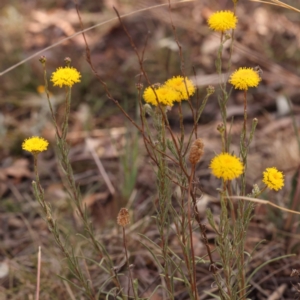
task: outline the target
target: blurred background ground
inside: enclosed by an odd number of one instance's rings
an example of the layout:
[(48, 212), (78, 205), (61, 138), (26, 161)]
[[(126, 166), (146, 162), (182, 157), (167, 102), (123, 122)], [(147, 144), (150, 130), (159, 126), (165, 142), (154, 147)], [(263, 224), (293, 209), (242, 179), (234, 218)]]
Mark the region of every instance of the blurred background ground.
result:
[[(0, 299), (34, 299), (37, 246), (42, 245), (41, 299), (80, 299), (80, 293), (55, 275), (67, 275), (66, 266), (41, 216), (39, 207), (32, 194), (31, 183), (33, 179), (32, 157), (21, 149), (22, 140), (34, 135), (45, 136), (51, 143), (50, 150), (40, 156), (40, 176), (56, 218), (61, 221), (61, 227), (65, 234), (75, 228), (79, 233), (82, 228), (62, 183), (63, 175), (56, 160), (54, 134), (46, 100), (43, 92), (43, 74), (38, 55), (0, 77), (0, 248)], [(89, 209), (99, 238), (106, 242), (117, 266), (123, 259), (120, 233), (115, 226), (115, 218), (120, 207), (128, 205), (135, 221), (130, 228), (129, 247), (135, 267), (134, 275), (139, 278), (144, 298), (158, 279), (155, 264), (139, 242), (136, 232), (141, 232), (153, 239), (157, 238), (150, 217), (155, 212), (152, 202), (156, 197), (155, 176), (145, 154), (142, 142), (96, 80), (85, 60), (83, 36), (79, 35), (41, 53), (46, 56), (48, 75), (63, 64), (63, 59), (68, 56), (82, 75), (82, 82), (73, 87), (71, 123), (69, 138), (72, 148), (70, 155), (85, 203)], [(300, 14), (281, 8), (240, 0), (237, 9), (239, 23), (235, 35), (236, 39), (232, 61), (232, 70), (242, 66), (253, 67), (259, 65), (263, 70), (263, 80), (259, 87), (249, 91), (249, 126), (253, 118), (258, 118), (258, 126), (249, 156), (247, 185), (249, 192), (254, 183), (261, 184), (261, 174), (265, 167), (274, 166), (285, 173), (286, 187), (278, 193), (266, 192), (261, 196), (283, 206), (298, 210), (300, 197), (298, 188), (299, 148), (287, 100), (291, 100), (296, 124), (299, 128), (300, 98), (299, 64), (300, 60)], [(72, 1), (0, 1), (0, 73), (22, 60), (80, 30), (77, 14)], [(266, 240), (254, 255), (249, 272), (267, 260), (294, 252), (297, 256), (274, 262), (262, 268), (250, 283), (253, 287), (249, 299), (295, 299), (297, 279), (289, 277), (292, 270), (299, 268), (299, 219), (272, 208), (257, 205), (255, 215), (251, 223), (247, 248), (249, 252), (260, 240)], [(193, 78), (199, 89), (199, 99), (205, 95), (205, 88), (210, 84), (217, 88), (219, 79), (214, 67), (220, 36), (211, 32), (206, 25), (207, 18), (213, 11), (233, 8), (230, 0), (209, 0), (173, 4), (172, 16), (183, 51), (185, 73)], [(137, 117), (137, 87), (140, 71), (136, 57), (118, 21), (114, 19), (86, 33), (92, 53), (93, 64), (113, 95), (133, 118)], [(130, 15), (123, 20), (141, 53), (148, 38), (145, 54), (145, 67), (152, 82), (161, 82), (180, 73), (181, 64), (169, 19), (168, 7), (164, 6)], [(217, 216), (219, 211), (216, 189), (220, 183), (211, 176), (208, 167), (211, 158), (222, 149), (216, 126), (220, 121), (216, 95), (209, 100), (199, 124), (198, 135), (204, 139), (206, 155), (196, 170), (204, 194), (202, 209), (204, 221), (206, 208), (211, 208)], [(86, 0), (79, 3), (84, 28), (115, 18), (114, 5), (121, 15), (167, 1)], [(243, 93), (234, 91), (228, 105), (229, 122), (234, 117), (232, 150), (237, 153), (243, 115)], [(215, 291), (207, 265), (202, 265), (198, 270), (200, 290)], [(63, 107), (63, 90), (51, 87), (52, 99), (59, 120)], [(109, 190), (96, 165), (99, 158), (116, 192)], [(87, 243), (72, 235), (71, 241), (77, 241), (77, 252), (84, 251), (89, 254)], [(176, 108), (168, 114), (174, 130), (179, 130)], [(190, 111), (184, 107), (186, 130), (193, 124)], [(197, 256), (205, 255), (201, 239), (197, 238)], [(92, 277), (101, 280), (101, 271), (92, 268)], [(180, 288), (176, 299), (189, 299)], [(229, 56), (229, 43), (224, 50), (224, 60)], [(212, 299), (202, 291), (200, 299)], [(296, 0), (286, 2), (295, 6), (300, 5)], [(210, 240), (213, 246), (214, 237), (211, 233)], [(152, 299), (161, 299), (158, 293)]]

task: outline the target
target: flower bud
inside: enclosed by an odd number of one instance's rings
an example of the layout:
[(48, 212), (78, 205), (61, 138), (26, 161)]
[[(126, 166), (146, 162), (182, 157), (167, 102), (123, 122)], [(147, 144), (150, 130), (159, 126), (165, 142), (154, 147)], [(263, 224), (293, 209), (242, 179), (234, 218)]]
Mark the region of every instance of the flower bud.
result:
[(66, 57), (64, 60), (65, 64), (68, 66), (70, 66), (71, 62), (71, 58), (70, 57)]
[(138, 90), (142, 90), (143, 88), (143, 83), (136, 83), (136, 89)]
[(206, 90), (206, 91), (208, 95), (212, 95), (215, 91), (215, 90), (214, 86), (210, 85), (209, 85)]
[(46, 62), (46, 56), (40, 56), (39, 61), (43, 64), (47, 63)]
[(225, 129), (225, 127), (223, 123), (217, 125), (217, 129), (220, 133), (220, 134), (224, 133)]

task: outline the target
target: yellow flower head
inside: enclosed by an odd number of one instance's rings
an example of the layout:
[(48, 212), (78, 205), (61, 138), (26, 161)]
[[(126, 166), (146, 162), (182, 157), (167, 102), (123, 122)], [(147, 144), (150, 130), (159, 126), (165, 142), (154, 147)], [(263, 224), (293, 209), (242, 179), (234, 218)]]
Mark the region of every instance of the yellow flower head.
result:
[(60, 86), (58, 87), (67, 86), (72, 87), (74, 84), (80, 82), (81, 74), (75, 68), (66, 66), (67, 67), (59, 67), (56, 71), (52, 73), (51, 80), (52, 81), (54, 86)]
[(175, 101), (188, 100), (189, 96), (191, 96), (195, 94), (195, 87), (193, 83), (188, 77), (176, 76), (166, 81), (165, 84), (166, 86), (174, 89), (175, 90), (179, 93), (179, 98)]
[(210, 16), (208, 20), (208, 24), (211, 29), (215, 31), (219, 31), (223, 32), (231, 29), (235, 29), (236, 27), (237, 21), (238, 21), (236, 16), (235, 16), (233, 12), (229, 11), (218, 11)]
[(26, 151), (30, 152), (33, 154), (38, 154), (41, 152), (46, 151), (49, 144), (48, 141), (43, 138), (37, 137), (36, 136), (29, 138), (24, 140), (24, 141), (22, 144), (22, 149)]
[(250, 68), (242, 67), (244, 68), (240, 68), (233, 73), (230, 77), (229, 82), (233, 85), (235, 89), (244, 90), (248, 90), (249, 87), (254, 87), (258, 86), (258, 85), (261, 80), (261, 79), (258, 73), (254, 69)]
[(218, 178), (222, 178), (226, 181), (228, 180), (232, 180), (238, 177), (242, 174), (244, 169), (243, 165), (239, 159), (239, 158), (233, 155), (231, 155), (227, 153), (222, 153), (212, 159), (209, 168), (212, 170), (212, 174)]
[[(155, 94), (152, 87), (147, 87), (144, 92), (143, 97), (145, 101), (146, 102), (155, 106), (157, 106), (157, 100), (158, 97), (158, 101), (162, 104), (161, 105), (169, 106), (173, 106), (173, 102), (177, 100), (179, 96), (178, 92), (177, 92), (173, 89), (167, 86), (164, 85), (157, 88), (153, 88), (155, 89), (156, 95), (155, 96)], [(156, 97), (157, 94), (157, 98), (156, 98)]]
[(45, 86), (43, 85), (39, 85), (36, 90), (38, 90), (36, 91), (40, 94), (43, 94), (45, 91)]
[(273, 190), (277, 191), (283, 187), (284, 185), (284, 177), (283, 173), (279, 171), (274, 167), (270, 168), (266, 168), (266, 169), (263, 173), (263, 180), (262, 180), (267, 186), (269, 188)]

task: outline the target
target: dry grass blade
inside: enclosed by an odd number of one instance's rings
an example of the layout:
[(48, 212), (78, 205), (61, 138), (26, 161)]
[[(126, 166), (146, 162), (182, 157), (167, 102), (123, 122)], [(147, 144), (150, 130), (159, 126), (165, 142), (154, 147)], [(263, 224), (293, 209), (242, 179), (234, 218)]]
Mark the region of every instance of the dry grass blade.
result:
[(272, 206), (281, 210), (284, 211), (291, 213), (300, 215), (300, 212), (298, 211), (293, 210), (282, 207), (271, 202), (272, 201), (265, 200), (254, 198), (242, 196), (233, 196), (229, 198), (236, 199), (241, 199), (252, 202), (261, 204), (268, 205)]
[(250, 0), (253, 2), (257, 2), (273, 5), (282, 7), (288, 9), (295, 11), (300, 13), (300, 9), (298, 9), (292, 6), (278, 0), (271, 0), (267, 1), (257, 0)]
[[(98, 23), (81, 31), (77, 32), (74, 34), (57, 42), (52, 44), (52, 45), (41, 50), (35, 53), (27, 58), (8, 68), (1, 72), (0, 73), (0, 77), (12, 70), (37, 56), (42, 54), (46, 51), (55, 47), (65, 42), (66, 41), (93, 29), (101, 26), (108, 23), (119, 19), (119, 17), (122, 19), (129, 16), (139, 13), (158, 8), (165, 6), (169, 6), (169, 3), (163, 3), (165, 4), (161, 4), (148, 7), (133, 11), (129, 13), (121, 15), (118, 17), (112, 18), (103, 22)], [(175, 2), (171, 2), (172, 6), (174, 4), (178, 4), (190, 2), (195, 2), (195, 0), (182, 0), (184, 1)]]

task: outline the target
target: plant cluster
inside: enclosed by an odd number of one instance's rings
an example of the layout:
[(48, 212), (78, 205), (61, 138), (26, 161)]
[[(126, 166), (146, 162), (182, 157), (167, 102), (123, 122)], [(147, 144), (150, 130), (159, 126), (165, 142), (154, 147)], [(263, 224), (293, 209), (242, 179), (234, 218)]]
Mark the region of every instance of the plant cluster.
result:
[[(257, 87), (262, 79), (259, 72), (253, 68), (243, 66), (232, 72), (231, 57), (234, 50), (234, 31), (239, 21), (235, 12), (237, 1), (233, 1), (233, 11), (220, 11), (213, 14), (208, 20), (208, 25), (211, 29), (220, 33), (220, 42), (216, 64), (220, 80), (218, 88), (218, 99), (222, 120), (218, 128), (222, 151), (214, 156), (209, 165), (212, 175), (221, 180), (218, 189), (221, 212), (217, 219), (208, 208), (207, 213), (208, 224), (204, 224), (198, 210), (198, 205), (201, 200), (196, 193), (197, 188), (201, 188), (201, 179), (196, 178), (195, 173), (205, 150), (205, 144), (199, 135), (197, 127), (208, 100), (215, 91), (215, 87), (209, 86), (203, 99), (195, 99), (196, 86), (182, 67), (182, 73), (166, 80), (163, 84), (150, 82), (143, 63), (143, 57), (139, 54), (127, 29), (119, 18), (139, 61), (141, 72), (147, 85), (143, 91), (141, 78), (137, 85), (140, 120), (135, 122), (108, 90), (103, 80), (95, 70), (87, 43), (86, 48), (87, 60), (93, 72), (106, 91), (107, 95), (121, 110), (140, 134), (157, 178), (157, 196), (153, 204), (156, 211), (153, 217), (156, 223), (158, 239), (154, 241), (149, 239), (146, 235), (140, 234), (141, 243), (152, 257), (156, 264), (160, 277), (160, 283), (151, 288), (151, 294), (147, 296), (140, 289), (138, 279), (134, 275), (134, 268), (128, 248), (126, 228), (131, 223), (130, 208), (122, 208), (116, 221), (122, 230), (122, 249), (126, 263), (126, 270), (122, 274), (118, 269), (112, 256), (108, 252), (104, 243), (96, 237), (87, 209), (83, 204), (79, 188), (75, 181), (69, 157), (69, 147), (67, 139), (71, 99), (71, 90), (76, 83), (80, 83), (81, 73), (72, 66), (69, 58), (65, 59), (66, 66), (58, 68), (51, 76), (52, 85), (65, 89), (65, 107), (63, 124), (59, 126), (51, 103), (45, 57), (40, 58), (44, 71), (45, 90), (56, 135), (57, 156), (65, 176), (65, 182), (71, 199), (75, 206), (84, 228), (83, 237), (88, 240), (98, 260), (93, 257), (81, 257), (73, 252), (74, 246), (61, 234), (59, 220), (55, 220), (50, 206), (45, 200), (45, 193), (39, 178), (38, 167), (38, 154), (47, 150), (49, 143), (44, 138), (35, 136), (25, 140), (22, 145), (23, 149), (33, 154), (36, 179), (33, 183), (34, 194), (40, 205), (49, 229), (66, 260), (71, 274), (70, 278), (62, 278), (73, 284), (88, 299), (150, 299), (158, 290), (165, 299), (175, 299), (179, 287), (183, 288), (187, 299), (198, 300), (205, 291), (198, 285), (197, 264), (205, 265), (210, 272), (215, 288), (213, 296), (220, 299), (232, 300), (237, 299), (246, 300), (251, 288), (248, 270), (251, 254), (247, 255), (245, 249), (248, 227), (253, 214), (255, 203), (245, 199), (257, 199), (266, 188), (278, 191), (284, 187), (284, 175), (274, 167), (267, 168), (261, 176), (263, 185), (260, 189), (255, 183), (250, 194), (246, 185), (247, 157), (258, 120), (254, 118), (249, 131), (247, 116), (247, 94), (249, 89)], [(244, 117), (240, 140), (240, 149), (236, 154), (230, 148), (231, 134), (227, 116), (227, 103), (233, 89), (242, 90), (244, 97)], [(99, 269), (107, 275), (102, 282), (88, 278), (82, 270), (81, 263), (82, 259)], [(224, 45), (228, 40), (232, 45), (227, 70), (231, 75), (225, 79), (223, 75), (224, 63), (222, 54)], [(168, 118), (168, 112), (176, 106), (178, 113), (178, 121), (180, 125), (180, 133), (176, 132), (171, 128)], [(193, 128), (188, 133), (185, 127), (182, 111), (184, 105), (189, 106), (193, 120)], [(196, 232), (200, 235), (207, 252), (201, 257), (196, 256), (194, 247)], [(209, 244), (207, 236), (208, 227), (214, 231), (216, 237), (214, 248)], [(171, 244), (171, 236), (175, 236), (180, 249), (174, 249)], [(128, 284), (124, 285), (123, 276), (128, 277)], [(177, 42), (176, 28), (173, 26), (174, 35)]]

